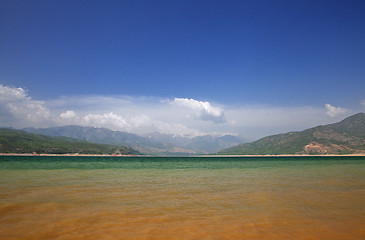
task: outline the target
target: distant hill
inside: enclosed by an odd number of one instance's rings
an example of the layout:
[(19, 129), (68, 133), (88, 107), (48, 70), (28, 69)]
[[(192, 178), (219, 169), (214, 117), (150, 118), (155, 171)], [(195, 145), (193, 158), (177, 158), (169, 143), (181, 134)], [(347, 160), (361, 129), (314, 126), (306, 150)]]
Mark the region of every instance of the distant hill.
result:
[(21, 130), (33, 133), (51, 136), (59, 136), (70, 137), (79, 139), (94, 143), (110, 144), (127, 146), (146, 154), (159, 155), (182, 155), (201, 154), (215, 152), (221, 149), (236, 145), (242, 142), (242, 138), (230, 135), (222, 136), (212, 136), (210, 135), (194, 137), (187, 137), (168, 134), (153, 133), (142, 136), (125, 132), (115, 131), (109, 129), (71, 125), (67, 126), (46, 128), (26, 128)]
[(31, 153), (35, 152), (39, 154), (65, 154), (69, 153), (90, 154), (118, 154), (127, 155), (131, 154), (135, 155), (140, 154), (139, 152), (127, 147), (101, 144), (95, 144), (71, 138), (61, 137), (53, 137), (29, 133), (24, 131), (2, 128), (0, 128), (0, 153)]
[(156, 133), (147, 134), (143, 136), (147, 137), (152, 140), (160, 142), (167, 142), (185, 149), (190, 149), (197, 153), (211, 153), (221, 149), (234, 146), (245, 140), (241, 137), (230, 135), (217, 136), (215, 135), (208, 135), (192, 137), (187, 137), (169, 134), (163, 134), (155, 132)]
[(73, 125), (56, 127), (44, 128), (25, 128), (21, 130), (23, 130), (32, 133), (40, 134), (48, 136), (58, 136), (69, 137), (78, 139), (86, 141), (91, 143), (95, 143), (127, 146), (145, 154), (169, 155), (190, 154), (196, 154), (196, 152), (190, 149), (185, 149), (174, 145), (167, 142), (160, 142), (150, 138), (137, 135), (125, 132), (115, 131), (105, 128), (98, 128), (94, 127)]
[(315, 155), (324, 154), (344, 154), (365, 153), (365, 113), (359, 113), (345, 119), (340, 122), (332, 124), (320, 126), (298, 132), (292, 132), (265, 137), (257, 141), (243, 144), (219, 151), (217, 154), (228, 155), (260, 155), (271, 154), (275, 155), (282, 154), (311, 154)]
[(49, 136), (61, 136), (73, 138), (83, 140), (89, 142), (106, 144), (119, 145), (127, 145), (131, 146), (146, 145), (153, 147), (160, 147), (150, 140), (135, 134), (128, 133), (124, 132), (116, 131), (104, 128), (89, 127), (74, 125), (69, 125), (67, 126), (56, 127), (44, 128), (27, 128), (21, 129), (27, 132)]

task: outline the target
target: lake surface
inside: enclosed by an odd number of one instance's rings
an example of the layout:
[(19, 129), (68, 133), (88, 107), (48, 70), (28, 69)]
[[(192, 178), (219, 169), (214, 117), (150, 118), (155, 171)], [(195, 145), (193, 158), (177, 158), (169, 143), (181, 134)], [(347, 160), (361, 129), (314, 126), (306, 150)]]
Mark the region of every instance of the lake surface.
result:
[(163, 157), (35, 157), (1, 156), (0, 161), (0, 239), (99, 239), (281, 239), (340, 239), (365, 239), (365, 157), (262, 157), (258, 158), (200, 157), (193, 158)]

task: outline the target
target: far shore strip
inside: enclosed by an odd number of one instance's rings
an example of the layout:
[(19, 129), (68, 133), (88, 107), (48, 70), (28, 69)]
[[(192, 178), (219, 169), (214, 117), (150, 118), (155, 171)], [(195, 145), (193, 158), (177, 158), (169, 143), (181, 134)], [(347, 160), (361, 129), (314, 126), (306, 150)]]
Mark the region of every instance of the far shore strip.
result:
[(76, 153), (68, 154), (42, 154), (22, 153), (0, 153), (0, 156), (55, 156), (65, 156), (76, 157), (80, 156), (103, 157), (337, 157), (354, 156), (358, 156), (365, 157), (365, 153), (357, 154), (325, 154), (320, 155), (298, 154), (285, 154), (275, 155), (271, 154), (263, 155), (190, 155), (192, 156), (185, 155), (177, 156), (173, 156), (165, 155), (167, 156), (155, 155), (122, 155), (100, 154), (80, 154)]

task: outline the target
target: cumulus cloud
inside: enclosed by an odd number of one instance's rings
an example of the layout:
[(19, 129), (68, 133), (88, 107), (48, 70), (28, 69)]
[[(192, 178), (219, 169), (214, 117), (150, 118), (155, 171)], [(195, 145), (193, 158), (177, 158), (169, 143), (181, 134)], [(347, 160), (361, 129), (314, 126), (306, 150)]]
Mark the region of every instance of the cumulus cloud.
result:
[(325, 104), (326, 110), (327, 108), (326, 114), (331, 117), (335, 117), (340, 115), (344, 115), (342, 114), (346, 113), (346, 109), (339, 107), (335, 107), (329, 104)]
[(128, 114), (124, 116), (111, 112), (110, 113), (98, 114), (88, 114), (80, 118), (74, 118), (74, 124), (87, 126), (102, 127), (108, 128), (114, 130), (124, 131), (132, 133), (143, 134), (153, 132), (157, 132), (169, 134), (188, 135), (194, 136), (205, 135), (203, 132), (190, 128), (182, 124), (171, 122), (165, 118), (168, 122), (155, 119), (151, 117), (144, 114), (134, 115)]
[(76, 113), (74, 111), (70, 110), (69, 110), (65, 112), (60, 114), (60, 117), (63, 119), (75, 119), (76, 117)]
[[(183, 135), (205, 135), (202, 131), (195, 129), (195, 126), (187, 126), (191, 121), (184, 121), (183, 112), (169, 104), (169, 100), (150, 97), (111, 96), (94, 96), (81, 96), (61, 97), (48, 102), (49, 107), (62, 113), (58, 115), (57, 124), (60, 125), (71, 124), (87, 126), (102, 127), (109, 128), (115, 130), (123, 131), (140, 134), (155, 132)], [(63, 109), (77, 109), (77, 111), (68, 110), (66, 111)]]
[(32, 99), (23, 88), (18, 88), (0, 85), (0, 109), (2, 117), (1, 119), (12, 123), (15, 126), (20, 125), (22, 121), (26, 121), (31, 124), (35, 126), (39, 125), (48, 120), (51, 114), (49, 109), (45, 105), (44, 101), (37, 101)]
[(225, 122), (224, 112), (222, 108), (217, 107), (213, 107), (209, 102), (198, 101), (193, 99), (183, 98), (175, 98), (174, 100), (170, 102), (172, 104), (185, 107), (190, 109), (194, 111), (196, 116), (200, 119), (206, 121), (211, 121), (215, 123), (221, 123)]
[(89, 114), (83, 117), (82, 119), (85, 125), (93, 126), (98, 127), (106, 127), (111, 128), (115, 130), (120, 129), (125, 129), (129, 126), (127, 122), (123, 117), (116, 114), (112, 112), (108, 113), (102, 114)]
[(0, 85), (0, 126), (10, 126), (18, 128), (27, 127), (44, 127), (68, 125), (76, 125), (101, 127), (138, 134), (157, 132), (171, 134), (195, 136), (210, 134), (239, 134), (250, 140), (254, 140), (267, 135), (300, 130), (319, 125), (333, 123), (351, 112), (351, 110), (326, 104), (326, 111), (323, 111), (323, 107), (279, 107), (264, 105), (243, 105), (239, 106), (219, 105), (187, 98), (163, 99), (152, 97), (108, 96), (87, 95), (83, 96), (65, 96), (45, 101), (40, 101), (32, 99), (28, 92), (22, 88), (11, 87)]
[(3, 102), (7, 102), (11, 101), (24, 99), (28, 98), (26, 91), (22, 88), (17, 88), (6, 86), (2, 86), (4, 85), (0, 84), (0, 101)]

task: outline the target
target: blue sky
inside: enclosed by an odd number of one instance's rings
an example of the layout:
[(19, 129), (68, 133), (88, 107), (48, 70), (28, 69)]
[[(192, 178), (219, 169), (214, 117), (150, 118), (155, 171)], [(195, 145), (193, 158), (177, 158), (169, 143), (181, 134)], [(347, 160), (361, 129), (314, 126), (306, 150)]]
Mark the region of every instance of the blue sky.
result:
[[(365, 1), (173, 1), (29, 1), (5, 0), (0, 2), (0, 81), (4, 92), (21, 88), (24, 99), (40, 103), (53, 117), (71, 110), (81, 118), (91, 114), (103, 116), (112, 112), (127, 121), (126, 115), (141, 116), (145, 114), (148, 118), (161, 122), (168, 117), (157, 114), (165, 106), (177, 106), (196, 111), (190, 114), (183, 111), (185, 115), (202, 120), (189, 125), (189, 121), (166, 121), (172, 124), (179, 124), (194, 130), (206, 132), (230, 132), (246, 134), (249, 127), (259, 133), (256, 137), (269, 133), (291, 130), (263, 122), (261, 126), (241, 125), (233, 127), (234, 122), (256, 121), (260, 117), (279, 115), (288, 117), (286, 121), (278, 117), (278, 121), (289, 122), (298, 121), (311, 109), (314, 117), (300, 125), (285, 125), (296, 130), (315, 124), (329, 123), (359, 111), (364, 111), (365, 87)], [(121, 103), (113, 109), (106, 106), (94, 109), (84, 100), (96, 97), (114, 103), (129, 99), (139, 112), (129, 110)], [(9, 125), (17, 117), (9, 110), (12, 97), (5, 94), (2, 108), (3, 114), (2, 125)], [(18, 126), (45, 124), (36, 120), (25, 122), (19, 120)], [(261, 111), (254, 119), (252, 111)], [(271, 131), (256, 131), (260, 127)], [(152, 112), (146, 115), (148, 105)], [(204, 129), (208, 121), (211, 127)], [(54, 120), (47, 125), (56, 124)], [(130, 131), (138, 132), (136, 127)]]

